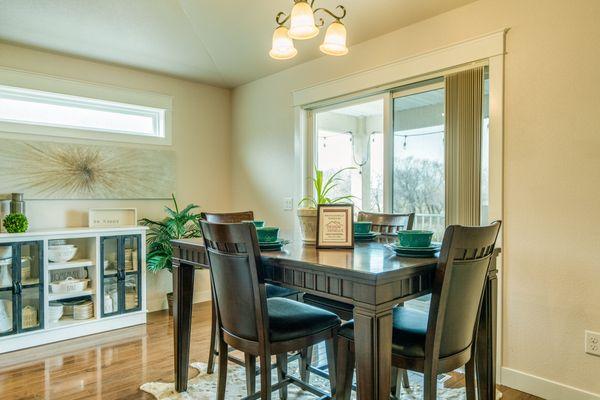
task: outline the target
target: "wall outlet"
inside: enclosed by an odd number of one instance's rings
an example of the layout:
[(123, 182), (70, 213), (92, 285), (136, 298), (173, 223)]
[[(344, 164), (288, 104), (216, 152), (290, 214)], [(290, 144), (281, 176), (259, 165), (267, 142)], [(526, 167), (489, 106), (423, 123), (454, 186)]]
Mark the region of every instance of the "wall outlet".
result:
[(285, 211), (289, 211), (293, 210), (293, 201), (292, 197), (285, 197), (283, 203), (284, 201), (284, 209)]
[(600, 356), (600, 333), (596, 332), (589, 331), (585, 331), (585, 352), (589, 354)]

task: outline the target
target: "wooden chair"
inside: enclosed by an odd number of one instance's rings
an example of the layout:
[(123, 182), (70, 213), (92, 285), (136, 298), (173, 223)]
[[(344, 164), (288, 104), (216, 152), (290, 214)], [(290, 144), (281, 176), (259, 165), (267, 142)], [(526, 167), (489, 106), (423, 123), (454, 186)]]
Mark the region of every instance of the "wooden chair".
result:
[[(467, 399), (475, 399), (475, 371), (474, 348), (480, 312), (488, 271), (492, 262), (495, 245), (501, 223), (497, 221), (489, 226), (479, 227), (449, 226), (446, 230), (432, 289), (432, 297), (429, 314), (399, 306), (393, 310), (393, 325), (392, 366), (399, 368), (412, 370), (424, 373), (424, 399), (435, 400), (437, 393), (437, 375), (466, 365), (465, 372)], [(337, 399), (346, 400), (350, 398), (351, 382), (355, 359), (354, 354), (354, 335), (353, 322), (349, 322), (340, 328), (338, 354), (339, 358), (337, 382)]]
[[(241, 211), (243, 212), (223, 213), (213, 213), (201, 212), (201, 219), (214, 223), (240, 223), (244, 221), (250, 221), (254, 220), (254, 215), (253, 211)], [(214, 301), (213, 306), (211, 322), (211, 328), (210, 349), (214, 349), (209, 354), (207, 366), (207, 373), (210, 374), (214, 373), (215, 358), (218, 354), (218, 347), (216, 342), (217, 332), (216, 310), (214, 308)], [(298, 300), (300, 293), (299, 291), (276, 285), (267, 284), (266, 289), (267, 297), (286, 297), (294, 300)], [(230, 360), (241, 365), (245, 364), (236, 358), (230, 356)]]
[[(250, 223), (230, 224), (219, 224), (200, 221), (210, 267), (212, 289), (218, 317), (219, 353), (219, 370), (217, 399), (221, 400), (225, 398), (228, 359), (227, 345), (243, 352), (245, 357), (248, 399), (271, 399), (272, 390), (279, 390), (280, 398), (287, 399), (287, 385), (295, 384), (320, 397), (327, 394), (287, 374), (287, 354), (326, 340), (330, 367), (335, 370), (335, 348), (340, 319), (335, 314), (286, 298), (267, 298), (259, 247), (254, 225)], [(271, 383), (270, 364), (271, 354), (277, 357), (278, 383), (272, 387)], [(260, 357), (261, 396), (255, 393), (256, 357)], [(335, 377), (331, 378), (331, 392), (335, 393)]]
[(372, 230), (380, 233), (384, 235), (396, 235), (401, 230), (412, 230), (416, 213), (391, 214), (373, 213), (360, 211), (358, 215), (357, 221), (367, 221), (372, 222)]
[(241, 211), (243, 212), (221, 213), (215, 213), (201, 212), (201, 219), (205, 220), (212, 223), (239, 223), (243, 221), (250, 221), (254, 220), (254, 215), (253, 211)]

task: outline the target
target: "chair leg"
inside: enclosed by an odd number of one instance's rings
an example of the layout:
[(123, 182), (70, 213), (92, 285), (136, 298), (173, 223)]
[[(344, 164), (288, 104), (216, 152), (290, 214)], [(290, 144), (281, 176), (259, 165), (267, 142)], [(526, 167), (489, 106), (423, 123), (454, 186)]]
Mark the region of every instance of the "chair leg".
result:
[(245, 362), (246, 384), (247, 392), (247, 396), (253, 395), (256, 391), (256, 356), (247, 353), (244, 354)]
[(213, 302), (211, 320), (211, 332), (209, 352), (207, 367), (207, 374), (211, 374), (214, 373), (214, 362), (217, 345), (216, 343), (217, 331), (216, 311), (214, 308), (214, 300)]
[(332, 338), (325, 341), (327, 358), (328, 368), (331, 392), (332, 396), (336, 394), (336, 376), (337, 354), (337, 345), (338, 340), (337, 335)]
[(400, 374), (401, 372), (402, 387), (406, 389), (410, 388), (410, 384), (408, 375), (408, 371), (403, 369), (399, 369)]
[(225, 398), (226, 383), (227, 377), (228, 356), (227, 349), (227, 345), (223, 339), (219, 337), (219, 368), (218, 379), (217, 396), (217, 400), (224, 400)]
[(261, 394), (260, 399), (263, 400), (271, 400), (271, 357), (268, 352), (260, 357), (260, 372), (261, 386), (260, 390)]
[(437, 396), (437, 374), (430, 372), (426, 371), (424, 374), (424, 400), (436, 400)]
[[(287, 353), (283, 353), (276, 356), (277, 364), (277, 373), (279, 382), (283, 381), (287, 377), (288, 357)], [(279, 394), (280, 400), (287, 400), (288, 390), (287, 385), (283, 385), (279, 390)]]
[(392, 370), (392, 386), (394, 395), (397, 399), (401, 399), (401, 394), (402, 388), (406, 389), (410, 388), (410, 382), (409, 384), (408, 374), (407, 370), (399, 368), (393, 367)]
[(312, 361), (313, 347), (309, 345), (309, 347), (302, 349), (300, 353), (299, 364), (299, 372), (301, 380), (306, 383), (309, 383), (310, 376), (310, 372), (308, 369), (308, 367)]
[(355, 354), (351, 350), (349, 341), (343, 337), (339, 337), (337, 346), (338, 350), (337, 352), (336, 379), (336, 394), (335, 398), (338, 400), (349, 400), (351, 396), (353, 375), (355, 362)]
[(465, 366), (465, 375), (466, 397), (467, 400), (476, 400), (476, 393), (475, 370), (475, 359), (476, 358), (472, 357)]

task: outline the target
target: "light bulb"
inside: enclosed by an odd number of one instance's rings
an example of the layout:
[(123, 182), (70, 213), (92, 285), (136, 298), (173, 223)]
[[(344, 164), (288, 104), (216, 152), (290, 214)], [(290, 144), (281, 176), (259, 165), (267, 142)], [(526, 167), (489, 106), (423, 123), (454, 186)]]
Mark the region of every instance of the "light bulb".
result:
[(293, 41), (288, 34), (288, 29), (284, 26), (279, 26), (274, 32), (272, 42), (272, 48), (269, 53), (270, 57), (277, 60), (284, 60), (293, 58), (297, 53), (297, 49), (295, 49)]
[(348, 49), (346, 45), (347, 32), (345, 27), (340, 21), (335, 21), (331, 23), (327, 29), (323, 44), (320, 47), (321, 52), (329, 55), (336, 56), (342, 56), (348, 54)]

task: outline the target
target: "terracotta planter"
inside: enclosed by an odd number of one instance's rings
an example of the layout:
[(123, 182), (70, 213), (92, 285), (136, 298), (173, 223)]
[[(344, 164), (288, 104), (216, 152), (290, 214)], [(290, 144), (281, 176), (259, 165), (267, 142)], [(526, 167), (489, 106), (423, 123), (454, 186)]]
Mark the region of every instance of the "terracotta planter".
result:
[(172, 292), (168, 293), (167, 293), (168, 311), (169, 316), (172, 316), (173, 314), (173, 297), (174, 297)]
[(297, 210), (297, 213), (301, 229), (302, 239), (305, 245), (316, 245), (317, 225), (317, 210), (313, 208), (302, 208)]

